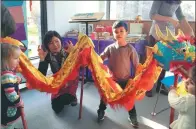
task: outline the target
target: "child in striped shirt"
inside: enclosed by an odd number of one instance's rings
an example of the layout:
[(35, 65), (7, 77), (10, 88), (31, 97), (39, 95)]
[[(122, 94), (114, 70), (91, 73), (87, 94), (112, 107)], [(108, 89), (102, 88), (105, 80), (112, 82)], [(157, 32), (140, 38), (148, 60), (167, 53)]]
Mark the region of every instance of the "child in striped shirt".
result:
[(21, 51), (19, 47), (6, 43), (0, 43), (1, 45), (1, 106), (1, 125), (2, 129), (14, 129), (13, 124), (21, 115), (20, 108), (23, 107), (23, 102), (19, 94), (19, 88), (18, 86), (21, 81), (21, 78), (17, 77), (15, 72), (14, 71), (19, 63), (19, 58)]

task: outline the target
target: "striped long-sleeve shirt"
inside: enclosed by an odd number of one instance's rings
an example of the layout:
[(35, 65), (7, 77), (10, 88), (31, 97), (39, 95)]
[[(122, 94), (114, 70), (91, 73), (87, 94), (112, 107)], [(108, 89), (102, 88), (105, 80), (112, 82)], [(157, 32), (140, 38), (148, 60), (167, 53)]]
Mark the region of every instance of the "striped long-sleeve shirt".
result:
[(1, 73), (1, 87), (2, 95), (1, 93), (2, 103), (2, 110), (5, 114), (6, 111), (7, 117), (13, 117), (16, 113), (18, 109), (16, 108), (19, 107), (20, 107), (22, 103), (21, 99), (18, 93), (19, 93), (19, 90), (17, 77), (14, 72), (9, 71), (5, 71)]

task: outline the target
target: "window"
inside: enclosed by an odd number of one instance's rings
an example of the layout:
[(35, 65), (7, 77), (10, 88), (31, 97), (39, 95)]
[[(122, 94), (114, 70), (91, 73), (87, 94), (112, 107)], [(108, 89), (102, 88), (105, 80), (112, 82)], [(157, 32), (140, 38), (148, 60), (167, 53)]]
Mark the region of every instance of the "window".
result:
[(38, 56), (38, 52), (37, 51), (38, 45), (42, 44), (41, 43), (41, 22), (40, 17), (41, 19), (40, 14), (41, 14), (40, 9), (40, 1), (33, 1), (32, 4), (32, 11), (30, 11), (29, 1), (26, 1), (27, 19), (27, 26), (28, 34), (27, 32), (28, 38), (28, 57), (30, 58)]
[(149, 16), (150, 8), (152, 4), (153, 1), (111, 1), (110, 8), (110, 19), (113, 20), (131, 20), (136, 19), (134, 18), (138, 15), (141, 15), (144, 20), (148, 20), (150, 19)]
[[(149, 14), (153, 1), (110, 1), (110, 20), (134, 20), (137, 15), (141, 15), (143, 20), (150, 20), (149, 15)], [(182, 9), (183, 12), (186, 17), (189, 21), (195, 21), (195, 1), (182, 1), (181, 5)]]
[[(101, 19), (106, 19), (106, 1), (78, 1), (77, 0), (76, 5), (78, 8), (76, 8), (76, 13), (87, 13), (92, 12), (90, 13), (99, 12), (104, 12), (105, 14), (103, 18)], [(81, 6), (82, 4), (82, 8), (81, 10)]]
[(181, 6), (183, 13), (189, 21), (195, 21), (195, 1), (182, 1)]

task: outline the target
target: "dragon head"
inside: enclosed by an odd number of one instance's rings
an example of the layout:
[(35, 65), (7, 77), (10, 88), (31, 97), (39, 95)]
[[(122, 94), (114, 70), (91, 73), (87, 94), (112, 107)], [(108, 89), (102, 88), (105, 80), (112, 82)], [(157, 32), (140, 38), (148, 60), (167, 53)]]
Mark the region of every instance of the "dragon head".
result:
[(195, 44), (195, 40), (194, 40), (189, 37), (184, 35), (182, 31), (179, 28), (178, 33), (178, 34), (176, 37), (167, 27), (166, 29), (167, 35), (165, 36), (160, 30), (157, 24), (156, 27), (156, 33), (160, 40), (150, 49), (152, 49), (154, 54), (154, 58), (161, 64), (165, 70), (170, 70), (172, 65), (173, 68), (175, 63), (175, 67), (179, 66), (180, 65), (187, 65), (188, 68), (194, 64), (195, 60), (195, 52), (196, 50), (194, 44), (193, 46), (193, 41)]

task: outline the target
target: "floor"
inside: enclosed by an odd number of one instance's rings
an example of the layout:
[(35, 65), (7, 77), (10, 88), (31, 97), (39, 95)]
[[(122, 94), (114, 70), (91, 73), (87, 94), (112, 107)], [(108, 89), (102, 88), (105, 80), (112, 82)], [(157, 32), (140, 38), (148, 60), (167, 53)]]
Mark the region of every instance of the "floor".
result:
[[(59, 114), (55, 114), (51, 108), (50, 94), (44, 93), (38, 92), (40, 91), (32, 90), (22, 89), (21, 94), (22, 98), (24, 102), (25, 117), (28, 125), (28, 129), (133, 129), (127, 119), (129, 114), (124, 109), (120, 109), (116, 111), (108, 107), (106, 111), (106, 116), (104, 121), (100, 123), (97, 123), (97, 109), (99, 104), (100, 98), (97, 90), (94, 85), (94, 83), (89, 82), (84, 85), (84, 89), (82, 119), (78, 120), (79, 110), (79, 104), (74, 107), (69, 106), (65, 106), (64, 110)], [(146, 97), (141, 101), (136, 101), (136, 107), (138, 118), (139, 124), (139, 129), (168, 129), (169, 121), (170, 109), (166, 110), (155, 116), (150, 115), (156, 102), (157, 94), (155, 96), (150, 98)], [(156, 108), (156, 112), (158, 112), (165, 108), (169, 107), (167, 97), (168, 96), (160, 95), (157, 107)], [(23, 128), (22, 123), (20, 118), (16, 123), (14, 127)], [(38, 67), (39, 60), (35, 60), (31, 62), (37, 67)], [(80, 83), (77, 91), (78, 101), (80, 96)], [(20, 89), (25, 87), (25, 83), (20, 85)], [(51, 74), (51, 70), (49, 70), (47, 74)], [(177, 112), (174, 117), (177, 118)]]

